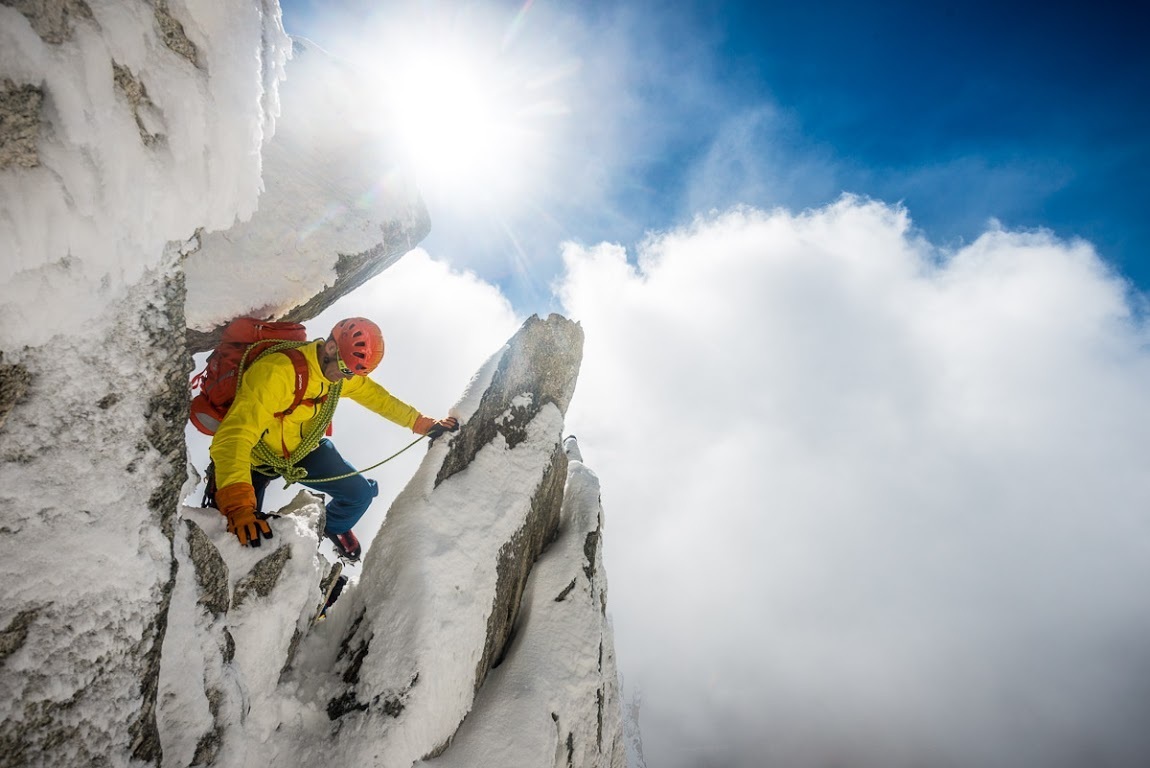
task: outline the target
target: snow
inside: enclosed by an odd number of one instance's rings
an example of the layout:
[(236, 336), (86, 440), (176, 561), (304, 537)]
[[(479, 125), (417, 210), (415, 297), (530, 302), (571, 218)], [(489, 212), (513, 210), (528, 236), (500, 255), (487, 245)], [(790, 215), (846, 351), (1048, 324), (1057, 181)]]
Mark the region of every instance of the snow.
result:
[(298, 38), (293, 41), (294, 56), (287, 66), (288, 76), (280, 89), (283, 111), (276, 134), (263, 151), (266, 185), (253, 217), (229, 229), (204, 235), (200, 249), (184, 265), (188, 278), (188, 326), (207, 331), (242, 313), (276, 317), (306, 302), (322, 287), (335, 284), (340, 256), (361, 254), (381, 245), (388, 222), (415, 220), (422, 205), (413, 182), (402, 172), (380, 126), (365, 122), (363, 104), (373, 96), (360, 92), (354, 73), (336, 58), (309, 41)]
[[(260, 145), (273, 134), (278, 105), (267, 89), (281, 74), (290, 47), (275, 3), (175, 3), (167, 5), (203, 58), (198, 68), (162, 43), (149, 3), (103, 3), (92, 5), (95, 22), (75, 21), (73, 38), (55, 46), (42, 41), (22, 14), (11, 6), (0, 6), (0, 71), (16, 83), (41, 87), (53, 126), (38, 138), (41, 167), (8, 169), (0, 180), (0, 349), (42, 344), (54, 333), (77, 333), (97, 318), (149, 269), (160, 264), (168, 241), (187, 241), (197, 229), (225, 229), (254, 212), (261, 187)], [(145, 145), (124, 97), (114, 85), (113, 62), (128, 69), (144, 83), (152, 105), (150, 125), (165, 138), (153, 148)]]
[(575, 765), (599, 764), (586, 752), (592, 743), (609, 756), (619, 754), (621, 734), (613, 729), (609, 716), (601, 728), (596, 726), (605, 713), (619, 710), (612, 691), (599, 690), (594, 684), (604, 678), (616, 679), (615, 662), (609, 633), (602, 610), (607, 597), (599, 551), (587, 565), (593, 566), (591, 578), (579, 565), (587, 560), (584, 548), (588, 535), (597, 535), (602, 521), (598, 478), (582, 463), (574, 437), (564, 443), (570, 460), (559, 541), (537, 561), (523, 599), (520, 634), (514, 641), (503, 663), (492, 671), (475, 701), (476, 716), (469, 717), (456, 735), (451, 750), (439, 758), (419, 764), (443, 768), (467, 768), (480, 765), (521, 766), (565, 763), (568, 733)]

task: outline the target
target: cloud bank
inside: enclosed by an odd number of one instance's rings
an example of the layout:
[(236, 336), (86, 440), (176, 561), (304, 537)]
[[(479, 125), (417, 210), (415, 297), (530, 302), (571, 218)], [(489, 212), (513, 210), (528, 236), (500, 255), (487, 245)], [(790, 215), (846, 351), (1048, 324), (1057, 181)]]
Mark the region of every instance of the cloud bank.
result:
[(982, 766), (1143, 765), (1150, 761), (1150, 608), (1142, 593), (1150, 578), (1150, 482), (1142, 443), (1150, 430), (1148, 337), (1127, 287), (1084, 242), (1064, 242), (1046, 233), (990, 231), (957, 252), (941, 253), (915, 234), (905, 210), (851, 197), (803, 214), (738, 209), (650, 239), (632, 261), (617, 245), (567, 246), (558, 296), (587, 334), (585, 361), (568, 423), (603, 484), (607, 563), (620, 667), (629, 686), (642, 688), (645, 753), (652, 766)]

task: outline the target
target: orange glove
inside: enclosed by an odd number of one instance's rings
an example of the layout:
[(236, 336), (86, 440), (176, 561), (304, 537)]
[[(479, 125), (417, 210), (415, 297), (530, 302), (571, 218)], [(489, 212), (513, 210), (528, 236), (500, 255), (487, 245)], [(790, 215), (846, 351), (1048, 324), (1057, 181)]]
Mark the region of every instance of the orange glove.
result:
[(446, 431), (454, 431), (458, 429), (458, 420), (454, 417), (450, 416), (440, 420), (436, 421), (427, 416), (419, 415), (411, 431), (421, 435), (426, 435), (432, 439), (439, 437)]
[(261, 543), (260, 534), (266, 539), (272, 539), (272, 531), (266, 520), (258, 517), (256, 513), (256, 498), (253, 486), (249, 483), (234, 483), (216, 491), (215, 498), (220, 512), (228, 518), (227, 531), (237, 536), (241, 546), (259, 547)]

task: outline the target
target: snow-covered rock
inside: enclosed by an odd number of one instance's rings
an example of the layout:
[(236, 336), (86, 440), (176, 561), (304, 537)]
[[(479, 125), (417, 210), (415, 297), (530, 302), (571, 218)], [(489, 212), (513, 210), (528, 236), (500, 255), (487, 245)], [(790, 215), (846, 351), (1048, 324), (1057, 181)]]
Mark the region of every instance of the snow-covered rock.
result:
[(290, 50), (275, 0), (235, 3), (134, 1), (99, 3), (24, 0), (0, 5), (0, 155), (8, 163), (0, 166), (0, 348), (13, 355), (18, 345), (42, 345), (56, 334), (81, 334), (150, 269), (175, 266), (164, 261), (167, 242), (189, 240), (197, 230), (224, 230), (255, 211), (261, 184), (261, 145), (273, 134), (279, 107), (274, 90)]
[(442, 756), (420, 765), (448, 768), (495, 765), (520, 766), (579, 766), (587, 768), (621, 768), (627, 764), (611, 627), (606, 614), (607, 587), (602, 562), (602, 512), (598, 479), (583, 463), (574, 437), (563, 442), (568, 464), (560, 524), (556, 539), (535, 564), (525, 590), (514, 635), (504, 649), (500, 665), (490, 671), (467, 718)]
[(322, 599), (319, 587), (331, 566), (318, 554), (318, 529), (323, 513), (321, 498), (302, 490), (274, 521), (276, 537), (259, 548), (242, 548), (226, 530), (223, 519), (214, 509), (181, 507), (174, 548), (178, 570), (168, 615), (168, 630), (159, 680), (158, 727), (165, 766), (212, 765), (260, 765), (260, 747), (292, 696), (279, 688), (280, 678), (288, 669)]
[[(185, 418), (188, 355), (180, 345), (157, 345), (156, 338), (180, 333), (183, 326), (181, 282), (168, 274), (154, 272), (125, 295), (97, 334), (58, 337), (47, 345), (20, 350), (22, 365), (35, 372), (25, 396), (14, 407), (0, 435), (0, 522), (6, 554), (1, 558), (0, 647), (0, 762), (6, 765), (108, 764), (125, 766), (130, 758), (155, 762), (160, 756), (154, 717), (158, 671), (172, 577), (171, 533), (179, 491), (185, 479), (185, 443), (172, 426)], [(58, 372), (62, 360), (74, 374)]]
[(413, 181), (402, 171), (371, 102), (378, 95), (365, 90), (356, 72), (310, 41), (296, 37), (280, 91), (282, 110), (275, 135), (263, 150), (264, 189), (252, 218), (226, 230), (202, 235), (196, 250), (187, 257), (189, 342), (194, 353), (213, 348), (226, 321), (243, 314), (297, 321), (309, 320), (344, 295), (390, 266), (427, 236), (431, 225), (428, 211)]
[(260, 186), (260, 147), (273, 130), (277, 110), (274, 89), (289, 50), (276, 3), (20, 1), (0, 5), (0, 351), (5, 365), (0, 453), (0, 582), (0, 764), (18, 766), (158, 764), (162, 754), (155, 717), (160, 661), (173, 582), (172, 538), (179, 494), (186, 477), (183, 435), (190, 357), (181, 341), (186, 324), (180, 247), (196, 230), (225, 228), (254, 210)]
[(459, 432), (434, 442), (366, 554), (360, 578), (346, 589), (324, 623), (312, 628), (329, 565), (317, 553), (323, 504), (304, 491), (272, 522), (277, 536), (257, 550), (240, 549), (214, 511), (184, 507), (176, 538), (178, 570), (164, 652), (159, 719), (166, 765), (300, 766), (326, 762), (360, 765), (547, 765), (619, 767), (625, 764), (619, 695), (600, 546), (602, 519), (597, 478), (582, 463), (574, 439), (561, 440), (564, 411), (574, 388), (583, 345), (580, 326), (556, 315), (532, 319), (474, 378), (454, 411), (464, 423)]
[(575, 324), (554, 314), (545, 321), (533, 317), (475, 379), (457, 409), (464, 423), (458, 435), (433, 447), (420, 470), (397, 499), (373, 545), (373, 561), (365, 564), (361, 587), (353, 595), (354, 622), (341, 643), (348, 651), (336, 660), (344, 682), (328, 699), (328, 711), (344, 729), (370, 738), (342, 737), (360, 759), (380, 759), (384, 764), (407, 765), (422, 757), (438, 755), (446, 748), (492, 666), (503, 660), (516, 626), (522, 597), (534, 560), (556, 538), (568, 462), (561, 446), (563, 414), (573, 391), (582, 352), (582, 330)]

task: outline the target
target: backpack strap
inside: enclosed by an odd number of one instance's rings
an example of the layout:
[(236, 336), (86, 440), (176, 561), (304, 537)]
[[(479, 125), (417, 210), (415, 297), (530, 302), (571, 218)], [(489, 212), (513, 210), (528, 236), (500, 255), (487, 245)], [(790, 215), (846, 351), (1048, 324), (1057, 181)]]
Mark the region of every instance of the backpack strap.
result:
[[(307, 363), (303, 354), (297, 348), (278, 349), (291, 360), (295, 373), (295, 385), (293, 403), (285, 410), (274, 414), (276, 418), (281, 420), (292, 413), (297, 407), (305, 402), (304, 398), (309, 380), (309, 373)], [(306, 405), (316, 405), (326, 399), (325, 395), (324, 397), (306, 400)]]

